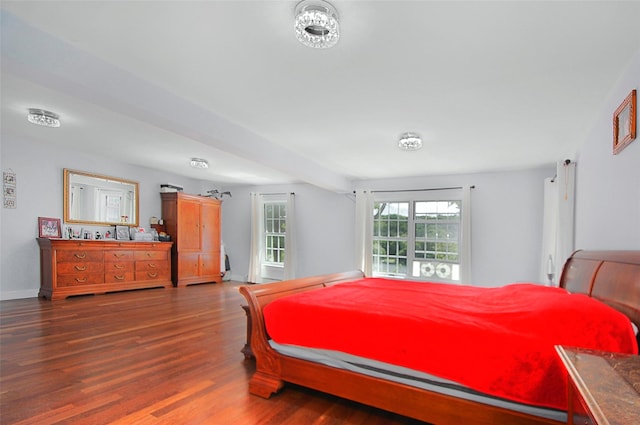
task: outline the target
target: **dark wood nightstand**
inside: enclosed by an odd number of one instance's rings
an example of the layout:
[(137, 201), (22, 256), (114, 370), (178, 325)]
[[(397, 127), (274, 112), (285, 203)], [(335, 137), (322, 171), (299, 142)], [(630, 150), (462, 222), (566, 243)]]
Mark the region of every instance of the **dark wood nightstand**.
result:
[(569, 377), (569, 389), (568, 424), (586, 424), (635, 425), (640, 424), (640, 356), (619, 354), (561, 346), (555, 346)]

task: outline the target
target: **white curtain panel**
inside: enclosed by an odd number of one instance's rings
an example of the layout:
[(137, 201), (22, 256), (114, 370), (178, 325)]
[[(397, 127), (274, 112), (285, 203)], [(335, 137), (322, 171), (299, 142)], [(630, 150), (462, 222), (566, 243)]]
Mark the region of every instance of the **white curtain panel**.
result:
[(462, 231), (467, 233), (462, 235), (461, 240), (462, 244), (460, 252), (461, 258), (461, 268), (460, 283), (465, 284), (471, 284), (471, 186), (466, 186), (462, 188), (462, 209), (461, 213), (462, 227)]
[(553, 287), (558, 285), (564, 263), (574, 250), (574, 230), (575, 182), (575, 171), (576, 163), (567, 161), (558, 162), (556, 175), (553, 179), (549, 178), (544, 180), (544, 203), (543, 232), (540, 280)]
[(555, 239), (556, 239), (558, 215), (556, 214), (557, 210), (557, 184), (554, 178), (546, 178), (544, 181), (544, 198), (543, 203), (544, 207), (543, 218), (542, 247), (542, 261), (540, 269), (540, 281), (544, 282), (548, 285), (553, 285), (555, 274)]
[(263, 204), (262, 196), (258, 193), (251, 192), (250, 195), (251, 219), (251, 238), (249, 262), (248, 282), (253, 283), (261, 283), (262, 248), (263, 242), (262, 234), (263, 234), (262, 214)]
[(285, 251), (284, 273), (283, 278), (286, 280), (296, 278), (296, 266), (297, 262), (296, 253), (296, 224), (295, 201), (295, 197), (294, 193), (290, 193), (287, 195), (286, 218)]
[(371, 253), (373, 230), (373, 196), (370, 190), (356, 190), (355, 233), (355, 247), (356, 251), (355, 256), (356, 262), (355, 267), (363, 272), (367, 276), (372, 276), (372, 251)]

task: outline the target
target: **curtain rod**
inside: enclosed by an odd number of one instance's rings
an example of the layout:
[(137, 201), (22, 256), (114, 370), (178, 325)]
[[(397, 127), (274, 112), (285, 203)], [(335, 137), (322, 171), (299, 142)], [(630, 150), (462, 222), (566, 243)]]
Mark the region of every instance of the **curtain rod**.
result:
[[(376, 190), (370, 191), (373, 193), (384, 193), (407, 192), (430, 191), (450, 190), (459, 189), (463, 189), (462, 185), (456, 187), (450, 187), (434, 188), (412, 189), (406, 189), (384, 190)], [(469, 187), (472, 189), (475, 189), (475, 185), (473, 185)]]
[(295, 195), (295, 192), (280, 192), (278, 193), (258, 193), (261, 195), (289, 195), (287, 194)]

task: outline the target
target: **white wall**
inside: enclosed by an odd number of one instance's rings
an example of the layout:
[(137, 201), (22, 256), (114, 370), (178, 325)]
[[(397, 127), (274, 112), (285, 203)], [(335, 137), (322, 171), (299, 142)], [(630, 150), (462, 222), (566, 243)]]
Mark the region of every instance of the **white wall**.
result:
[[(159, 184), (170, 182), (183, 185), (187, 193), (199, 193), (216, 187), (214, 183), (188, 179), (164, 172), (137, 167), (104, 158), (80, 154), (3, 133), (0, 149), (0, 163), (3, 171), (13, 170), (17, 178), (17, 208), (0, 210), (0, 299), (36, 297), (39, 285), (39, 257), (37, 242), (37, 216), (62, 217), (62, 168), (69, 168), (122, 177), (140, 182), (140, 222), (145, 226), (151, 216), (160, 216)], [(472, 184), (476, 186), (472, 194), (472, 282), (484, 286), (499, 285), (515, 281), (533, 281), (537, 280), (541, 238), (543, 178), (554, 175), (554, 168), (481, 174), (354, 182), (354, 188), (367, 188), (373, 190), (423, 188)], [(577, 157), (576, 224), (576, 247), (583, 249), (640, 249), (640, 141), (636, 140), (617, 156), (612, 155), (612, 113), (631, 90), (640, 88), (640, 51), (613, 89), (599, 116), (589, 124), (592, 128)], [(232, 198), (225, 197), (222, 210), (222, 232), (234, 279), (244, 279), (247, 273), (250, 235), (249, 222), (249, 192), (295, 192), (298, 217), (298, 276), (349, 270), (354, 266), (354, 201), (351, 195), (336, 194), (309, 185), (301, 184), (292, 186), (226, 187), (234, 193)]]
[[(63, 169), (68, 168), (129, 179), (139, 182), (140, 209), (139, 213), (140, 225), (149, 228), (149, 217), (161, 215), (160, 184), (169, 182), (183, 185), (187, 193), (201, 193), (204, 182), (174, 175), (168, 172), (163, 172), (134, 166), (104, 158), (81, 154), (14, 136), (3, 134), (0, 150), (0, 162), (3, 171), (11, 170), (16, 173), (17, 189), (17, 209), (1, 209), (0, 218), (0, 299), (24, 298), (37, 296), (40, 279), (39, 251), (36, 239), (38, 235), (37, 216), (63, 218)], [(207, 189), (214, 188), (213, 183)]]
[[(612, 155), (612, 114), (633, 88), (640, 92), (640, 51), (638, 51), (625, 73), (612, 90), (593, 126), (577, 157), (576, 180), (576, 247), (584, 249), (640, 249), (640, 139), (638, 131), (635, 140), (617, 155)], [(638, 113), (636, 108), (636, 121), (639, 131)]]
[[(477, 186), (472, 192), (472, 281), (479, 286), (495, 286), (517, 281), (537, 281), (539, 273), (541, 242), (543, 179), (553, 176), (556, 170), (552, 167), (539, 169), (479, 174), (363, 181), (354, 182), (354, 188), (364, 188), (372, 190), (399, 190), (472, 185)], [(226, 251), (229, 256), (233, 280), (244, 280), (248, 271), (250, 238), (250, 207), (249, 192), (254, 191), (266, 193), (292, 191), (296, 193), (296, 207), (298, 223), (298, 276), (304, 276), (355, 269), (354, 225), (355, 221), (355, 202), (353, 196), (329, 192), (307, 185), (232, 188), (233, 198), (225, 198), (222, 210), (223, 236)]]
[[(0, 299), (36, 297), (39, 286), (39, 254), (37, 242), (37, 216), (62, 217), (62, 169), (70, 168), (131, 179), (140, 183), (140, 223), (146, 227), (150, 216), (161, 216), (159, 185), (168, 182), (184, 185), (186, 193), (200, 193), (216, 187), (214, 183), (184, 178), (170, 173), (137, 167), (116, 161), (73, 152), (11, 135), (4, 135), (0, 152), (2, 170), (14, 170), (17, 178), (17, 208), (0, 210)], [(479, 285), (490, 286), (535, 279), (539, 262), (542, 188), (543, 179), (555, 171), (551, 168), (482, 174), (355, 182), (353, 188), (386, 189), (407, 189), (472, 184), (476, 186), (472, 194), (472, 234), (473, 254), (472, 280)], [(283, 186), (227, 187), (233, 196), (224, 198), (222, 210), (222, 233), (226, 252), (230, 258), (232, 279), (246, 280), (250, 239), (249, 192), (295, 192), (298, 229), (298, 276), (311, 275), (354, 269), (354, 228), (355, 202), (352, 194), (339, 194), (305, 184)]]
[(229, 257), (231, 269), (231, 278), (235, 280), (246, 281), (249, 263), (250, 239), (250, 192), (271, 193), (283, 193), (294, 192), (297, 224), (297, 276), (306, 276), (352, 270), (354, 266), (355, 235), (354, 231), (355, 215), (355, 202), (353, 197), (324, 190), (308, 184), (295, 185), (249, 186), (226, 188), (232, 192), (232, 198), (224, 197), (222, 212), (222, 234), (226, 253)]
[(539, 269), (542, 238), (541, 232), (543, 209), (543, 180), (555, 174), (555, 167), (551, 166), (546, 168), (511, 171), (397, 180), (377, 181), (359, 184), (361, 188), (369, 187), (373, 190), (408, 188), (414, 189), (439, 187), (476, 186), (471, 192), (471, 232), (472, 256), (471, 282), (478, 286), (498, 286), (518, 281), (538, 282), (539, 278)]

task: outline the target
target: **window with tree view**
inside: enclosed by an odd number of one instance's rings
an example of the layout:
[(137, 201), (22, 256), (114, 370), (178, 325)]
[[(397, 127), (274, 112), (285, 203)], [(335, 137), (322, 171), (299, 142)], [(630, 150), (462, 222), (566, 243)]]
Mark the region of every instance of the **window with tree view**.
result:
[(275, 264), (284, 264), (285, 258), (286, 215), (286, 203), (265, 203), (264, 208), (265, 249), (265, 262)]
[(461, 212), (462, 200), (412, 200), (403, 201), (375, 202), (373, 214), (373, 274), (379, 276), (390, 276), (422, 280), (460, 282)]

